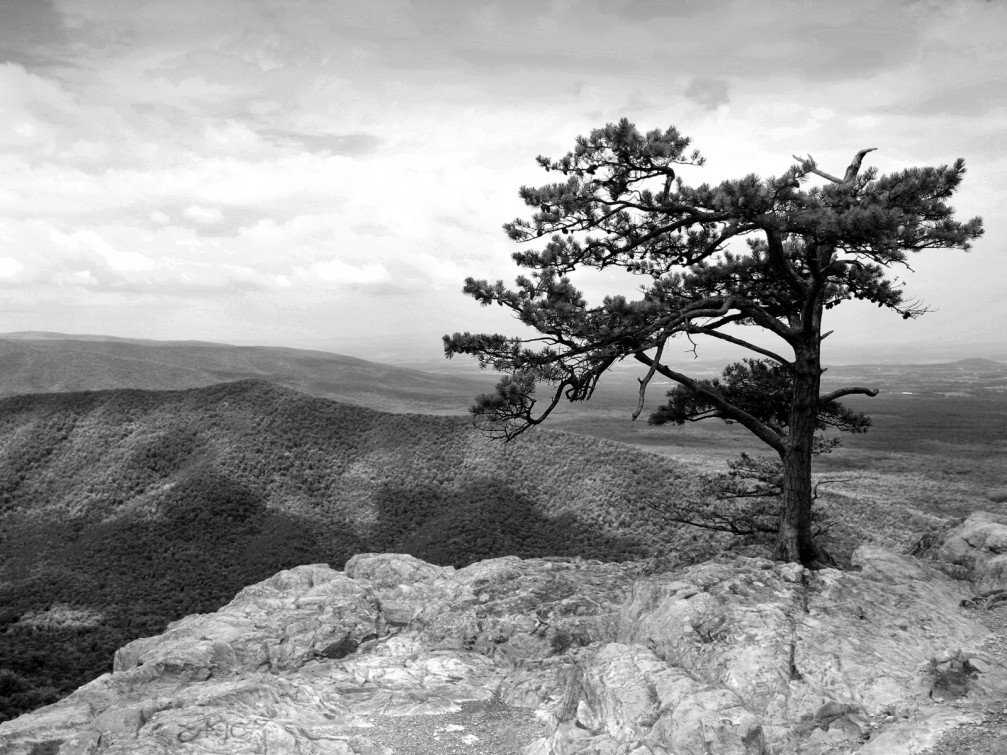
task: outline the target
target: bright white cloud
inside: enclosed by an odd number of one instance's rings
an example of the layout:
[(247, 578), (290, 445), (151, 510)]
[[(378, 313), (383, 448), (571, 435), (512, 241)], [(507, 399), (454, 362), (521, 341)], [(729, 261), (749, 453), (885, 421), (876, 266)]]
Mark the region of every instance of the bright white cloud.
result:
[(865, 115), (861, 116), (855, 116), (847, 119), (847, 121), (852, 128), (859, 130), (865, 130), (874, 128), (878, 126), (883, 122), (883, 117), (872, 115)]
[(361, 266), (346, 263), (338, 259), (329, 259), (313, 263), (307, 270), (299, 267), (296, 272), (300, 274), (315, 277), (323, 281), (328, 281), (345, 284), (374, 284), (392, 280), (391, 276), (382, 265), (374, 263), (367, 263)]
[(205, 225), (210, 225), (224, 222), (224, 216), (219, 208), (209, 208), (196, 205), (191, 205), (183, 211), (183, 215), (187, 218), (197, 223)]
[(0, 257), (0, 278), (7, 279), (16, 277), (24, 268), (24, 265), (17, 260), (11, 257)]
[[(689, 4), (616, 0), (602, 4), (517, 0), (508, 6), (388, 0), (353, 5), (322, 0), (55, 0), (40, 27), (50, 36), (11, 43), (11, 61), (0, 68), (0, 271), (11, 308), (34, 311), (31, 327), (73, 330), (66, 322), (139, 302), (160, 336), (177, 319), (177, 337), (223, 338), (225, 332), (260, 333), (276, 343), (317, 328), (394, 328), (403, 311), (419, 327), (467, 329), (501, 316), (457, 294), (464, 276), (511, 279), (516, 273), (500, 224), (524, 212), (517, 187), (551, 180), (534, 163), (535, 154), (562, 155), (577, 135), (627, 114), (647, 128), (677, 124), (709, 158), (706, 169), (681, 172), (693, 182), (786, 170), (793, 153), (810, 153), (837, 172), (863, 146), (879, 146), (871, 158), (883, 171), (965, 155), (973, 168), (957, 204), (966, 214), (987, 214), (989, 238), (965, 261), (937, 257), (918, 266), (919, 294), (960, 318), (998, 295), (1002, 265), (990, 251), (1004, 224), (999, 218), (1007, 149), (1002, 130), (1007, 84), (1000, 37), (1007, 19), (1003, 3), (855, 1), (836, 8), (786, 2), (757, 8), (740, 0)], [(299, 314), (315, 305), (334, 315), (331, 292), (339, 291), (339, 317)], [(262, 323), (226, 321), (262, 315)]]

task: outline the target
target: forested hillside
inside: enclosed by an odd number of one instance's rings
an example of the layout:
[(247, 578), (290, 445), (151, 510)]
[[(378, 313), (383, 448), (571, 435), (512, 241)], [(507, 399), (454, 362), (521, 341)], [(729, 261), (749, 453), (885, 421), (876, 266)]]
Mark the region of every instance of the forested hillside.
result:
[(692, 496), (692, 476), (672, 461), (611, 442), (560, 433), (536, 432), (507, 445), (483, 437), (462, 417), (389, 414), (308, 396), (256, 380), (182, 391), (149, 392), (133, 390), (18, 396), (0, 400), (0, 695), (6, 716), (50, 701), (110, 668), (112, 652), (131, 638), (160, 632), (167, 622), (189, 613), (215, 610), (244, 586), (298, 563), (325, 562), (339, 568), (353, 553), (375, 551), (407, 552), (433, 562), (458, 566), (493, 556), (577, 556), (623, 561), (695, 544), (696, 531), (674, 532), (653, 516), (646, 503)]

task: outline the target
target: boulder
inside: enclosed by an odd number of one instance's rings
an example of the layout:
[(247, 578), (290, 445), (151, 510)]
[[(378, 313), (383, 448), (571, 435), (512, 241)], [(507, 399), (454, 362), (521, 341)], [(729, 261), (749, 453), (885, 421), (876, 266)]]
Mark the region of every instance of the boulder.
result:
[(819, 570), (754, 558), (726, 557), (664, 573), (648, 573), (646, 566), (571, 559), (491, 559), (460, 569), (432, 565), (401, 554), (362, 554), (351, 559), (341, 573), (321, 564), (298, 567), (246, 588), (216, 613), (185, 617), (158, 636), (136, 640), (117, 651), (112, 671), (55, 704), (0, 725), (0, 753), (18, 755), (42, 752), (81, 755), (253, 752), (440, 755), (453, 752), (543, 755), (662, 755), (696, 753), (919, 753), (951, 728), (979, 720), (979, 709), (1007, 696), (1007, 668), (978, 652), (990, 633), (961, 605), (971, 588), (913, 558), (866, 546), (854, 554), (855, 571)]
[(944, 562), (964, 567), (967, 571), (965, 576), (974, 584), (977, 593), (981, 596), (1007, 591), (1007, 526), (996, 515), (983, 511), (973, 513), (960, 525), (948, 534), (935, 557)]

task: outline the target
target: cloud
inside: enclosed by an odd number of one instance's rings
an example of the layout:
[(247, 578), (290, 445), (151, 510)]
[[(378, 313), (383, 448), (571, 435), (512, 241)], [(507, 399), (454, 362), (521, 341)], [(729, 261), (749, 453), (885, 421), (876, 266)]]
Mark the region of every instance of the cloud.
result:
[(381, 265), (376, 263), (367, 263), (361, 266), (350, 264), (334, 258), (313, 263), (308, 269), (297, 269), (300, 274), (313, 276), (323, 281), (345, 284), (376, 284), (390, 281), (391, 277), (387, 270)]
[(719, 106), (729, 102), (727, 81), (709, 77), (698, 77), (691, 81), (684, 93), (685, 97), (708, 110), (714, 110)]
[(43, 148), (57, 136), (61, 126), (71, 122), (80, 110), (69, 93), (57, 83), (29, 72), (21, 64), (0, 62), (0, 112), (4, 113), (0, 125), (0, 150), (17, 153), (30, 148)]
[[(536, 167), (535, 154), (562, 156), (577, 136), (626, 114), (646, 129), (678, 125), (709, 158), (709, 167), (681, 172), (690, 183), (787, 169), (793, 152), (813, 152), (823, 165), (844, 166), (857, 147), (876, 144), (897, 167), (965, 154), (975, 169), (965, 183), (985, 190), (961, 200), (994, 218), (999, 189), (993, 177), (1004, 168), (1001, 109), (1007, 78), (1000, 63), (1005, 4), (857, 0), (835, 7), (790, 0), (760, 5), (736, 1), (564, 0), (458, 4), (455, 0), (383, 0), (353, 5), (322, 0), (5, 0), (0, 40), (11, 48), (8, 64), (0, 64), (0, 233), (0, 283), (8, 300), (54, 318), (62, 295), (86, 309), (142, 300), (150, 303), (151, 327), (162, 327), (183, 309), (195, 327), (238, 311), (265, 318), (259, 330), (280, 332), (290, 326), (272, 313), (282, 311), (310, 330), (320, 321), (312, 306), (339, 307), (340, 321), (390, 321), (402, 315), (371, 303), (377, 293), (409, 298), (412, 318), (457, 318), (459, 330), (492, 317), (456, 292), (465, 276), (513, 279), (512, 245), (499, 224), (527, 212), (516, 190), (554, 179)], [(248, 323), (231, 322), (230, 331), (245, 334)]]
[(24, 269), (24, 265), (17, 260), (11, 257), (0, 257), (0, 278), (5, 279), (14, 278)]
[(0, 25), (0, 48), (5, 58), (9, 61), (31, 66), (50, 65), (54, 62), (53, 57), (67, 41), (60, 14), (50, 0), (4, 0), (2, 8), (3, 21)]
[(187, 218), (202, 225), (210, 225), (222, 223), (225, 217), (219, 208), (209, 208), (197, 205), (191, 205), (183, 211), (183, 215)]
[(679, 0), (670, 3), (666, 0), (620, 0), (616, 2), (606, 2), (601, 5), (603, 11), (617, 16), (627, 21), (640, 22), (652, 21), (656, 19), (683, 19), (711, 12), (718, 6), (722, 7), (728, 3), (711, 0)]
[(148, 271), (157, 267), (156, 263), (149, 258), (136, 252), (116, 247), (94, 230), (79, 230), (69, 234), (55, 236), (57, 243), (61, 244), (72, 254), (78, 254), (85, 259), (101, 258), (110, 271), (125, 273), (139, 271)]
[(920, 42), (921, 17), (903, 8), (902, 23), (874, 26), (853, 9), (847, 17), (838, 19), (823, 17), (815, 23), (797, 24), (788, 30), (788, 43), (776, 49), (776, 63), (789, 66), (805, 78), (818, 81), (869, 77), (898, 65), (910, 63), (917, 55)]
[(590, 72), (603, 72), (607, 74), (628, 74), (638, 70), (641, 64), (634, 57), (626, 55), (606, 54), (597, 51), (585, 56), (583, 50), (573, 46), (557, 50), (538, 50), (528, 44), (498, 44), (489, 46), (459, 46), (451, 49), (452, 56), (472, 67), (499, 74), (522, 70), (540, 72), (558, 70), (582, 76)]
[(886, 112), (893, 114), (975, 116), (981, 116), (1007, 109), (1007, 80), (999, 78), (982, 81), (949, 81), (910, 96), (901, 96), (882, 109)]
[(381, 139), (373, 135), (364, 133), (334, 134), (305, 133), (292, 130), (291, 129), (259, 129), (258, 133), (280, 147), (334, 155), (358, 156), (373, 153), (381, 143)]

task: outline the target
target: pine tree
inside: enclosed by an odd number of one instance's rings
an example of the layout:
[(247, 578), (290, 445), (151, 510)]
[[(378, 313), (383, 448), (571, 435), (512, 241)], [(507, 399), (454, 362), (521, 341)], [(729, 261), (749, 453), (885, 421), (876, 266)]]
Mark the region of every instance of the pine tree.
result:
[[(828, 559), (811, 536), (812, 460), (816, 428), (839, 398), (853, 394), (876, 395), (876, 390), (856, 385), (821, 394), (823, 313), (848, 300), (866, 300), (909, 319), (923, 315), (928, 308), (903, 296), (903, 283), (891, 271), (908, 265), (909, 255), (933, 248), (967, 249), (984, 231), (979, 217), (960, 223), (947, 202), (960, 184), (966, 170), (962, 158), (950, 166), (911, 168), (886, 176), (860, 166), (872, 148), (859, 151), (841, 178), (822, 171), (811, 157), (799, 159), (779, 177), (748, 176), (711, 185), (687, 186), (676, 173), (702, 166), (705, 160), (674, 127), (643, 133), (625, 119), (578, 138), (574, 150), (558, 160), (538, 157), (539, 165), (564, 179), (538, 188), (522, 187), (519, 195), (534, 212), (530, 220), (516, 219), (504, 228), (515, 242), (546, 240), (542, 249), (515, 252), (514, 262), (532, 273), (517, 278), (515, 287), (468, 278), (463, 291), (484, 305), (503, 305), (539, 334), (530, 338), (464, 333), (444, 337), (446, 355), (474, 355), (482, 366), (507, 373), (492, 394), (478, 396), (472, 412), (508, 439), (544, 421), (559, 402), (590, 400), (601, 376), (616, 363), (631, 357), (644, 365), (636, 416), (640, 413), (647, 384), (656, 374), (679, 384), (681, 413), (714, 417), (741, 425), (778, 453), (783, 466), (783, 501), (774, 557), (813, 565)], [(749, 368), (751, 380), (765, 382), (766, 404), (758, 404), (759, 390), (733, 391), (690, 376), (666, 356), (667, 341), (678, 336), (694, 342), (707, 338), (729, 342), (772, 364), (774, 369)], [(591, 306), (568, 276), (580, 270), (618, 268), (642, 280), (639, 299), (614, 294)], [(779, 345), (768, 347), (747, 335), (746, 327), (770, 334)], [(550, 391), (542, 409), (534, 393), (540, 385)]]

